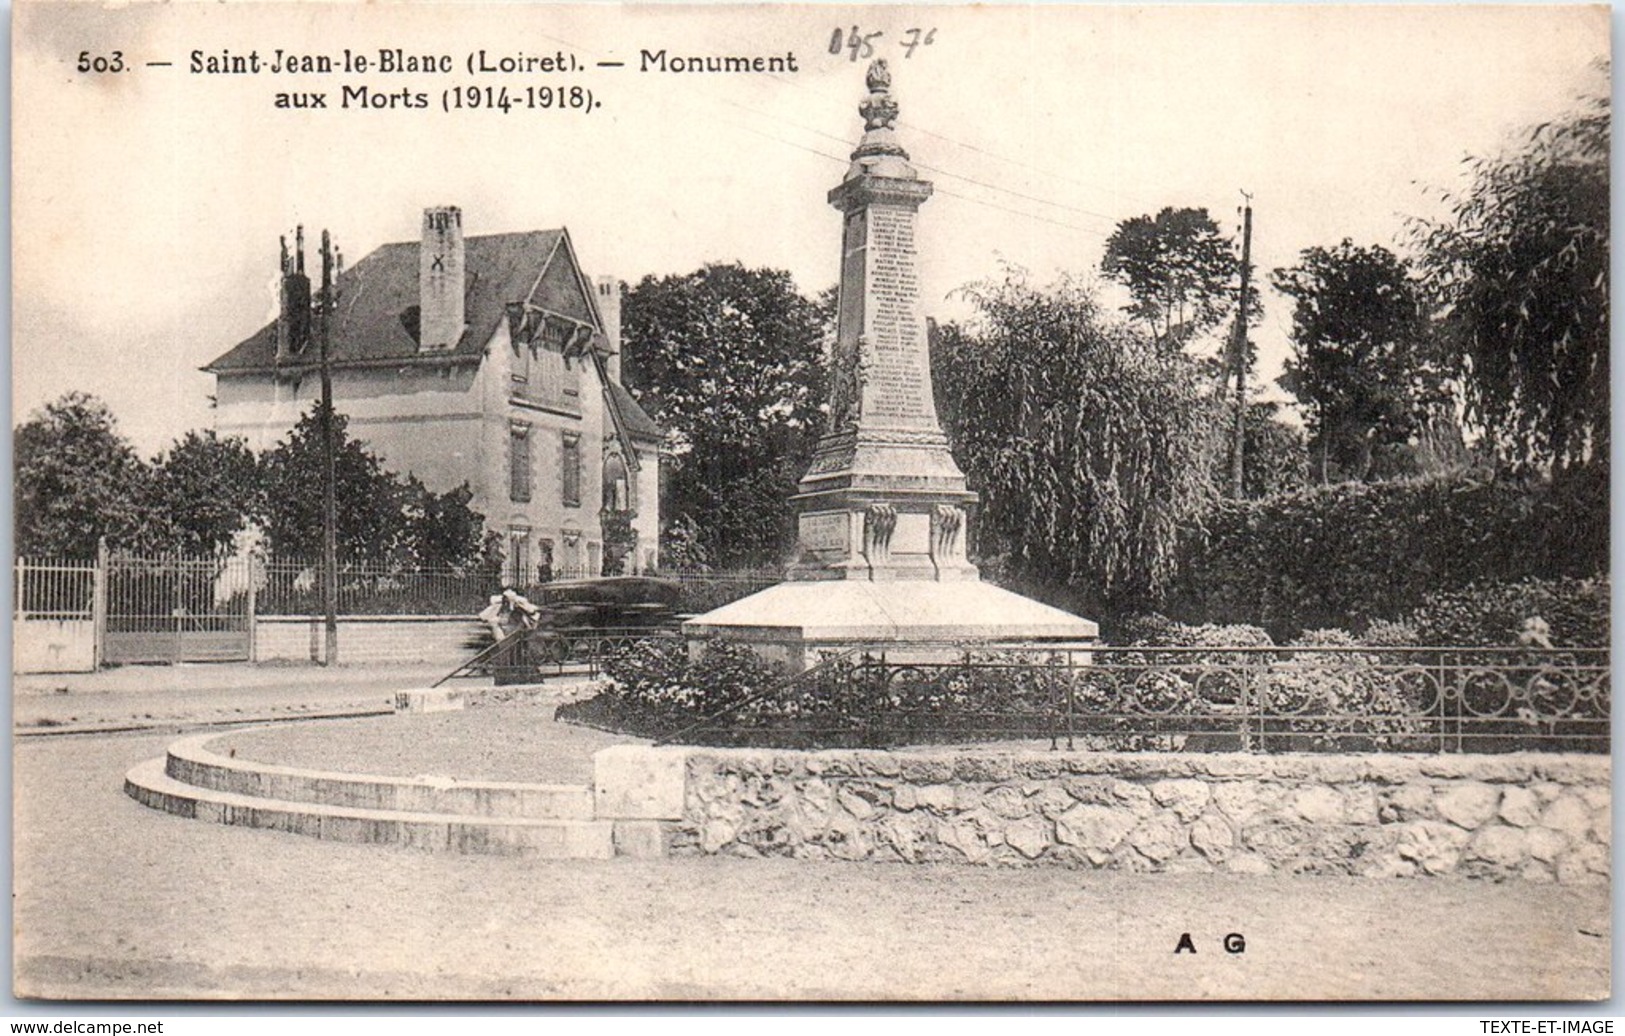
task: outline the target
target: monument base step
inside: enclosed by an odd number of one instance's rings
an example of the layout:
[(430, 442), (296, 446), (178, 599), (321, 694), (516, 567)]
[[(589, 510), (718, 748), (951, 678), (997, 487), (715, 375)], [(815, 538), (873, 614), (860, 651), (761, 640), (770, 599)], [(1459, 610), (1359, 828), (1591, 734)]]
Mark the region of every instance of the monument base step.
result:
[(616, 855), (616, 844), (639, 847), (636, 855), (650, 855), (658, 840), (641, 831), (618, 832), (615, 821), (505, 817), (360, 808), (249, 795), (190, 784), (172, 777), (166, 770), (166, 758), (160, 757), (140, 763), (126, 774), (125, 792), (143, 805), (179, 816), (224, 824), (279, 831), (336, 841), (397, 846), (422, 850), (554, 858), (608, 859)]
[(167, 750), (166, 774), (188, 785), (248, 796), (321, 805), (412, 813), (454, 814), (478, 818), (521, 818), (541, 820), (593, 820), (592, 790), (587, 786), (478, 781), (433, 777), (402, 777), (307, 770), (224, 756), (209, 749), (207, 744), (220, 736), (215, 732), (177, 739)]

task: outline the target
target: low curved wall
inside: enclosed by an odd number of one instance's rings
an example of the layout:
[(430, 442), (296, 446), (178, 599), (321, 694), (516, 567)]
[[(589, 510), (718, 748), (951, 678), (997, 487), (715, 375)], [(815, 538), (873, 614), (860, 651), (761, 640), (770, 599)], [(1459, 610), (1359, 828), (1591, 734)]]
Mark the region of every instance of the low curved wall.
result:
[(672, 854), (725, 854), (884, 862), (1043, 865), (1169, 872), (1212, 871), (1400, 877), (1443, 876), (1606, 884), (1610, 857), (1610, 760), (1604, 756), (1534, 754), (1425, 756), (1013, 753), (968, 750), (807, 752), (618, 746), (597, 754), (597, 816), (663, 820)]

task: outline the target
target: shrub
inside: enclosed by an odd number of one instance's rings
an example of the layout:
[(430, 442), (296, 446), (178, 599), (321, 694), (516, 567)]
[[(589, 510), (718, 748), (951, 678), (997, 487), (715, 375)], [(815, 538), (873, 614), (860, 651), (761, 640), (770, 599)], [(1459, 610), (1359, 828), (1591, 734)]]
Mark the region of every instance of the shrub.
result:
[(1538, 616), (1548, 623), (1552, 644), (1557, 647), (1607, 647), (1610, 642), (1610, 584), (1607, 578), (1590, 579), (1526, 579), (1518, 582), (1477, 585), (1430, 594), (1405, 620), (1415, 630), (1417, 643), (1436, 646), (1510, 647), (1518, 645), (1517, 636), (1525, 619)]
[(601, 664), (611, 684), (593, 698), (560, 707), (556, 715), (563, 720), (651, 737), (666, 736), (731, 705), (742, 702), (784, 680), (785, 667), (767, 661), (743, 646), (714, 640), (695, 659), (690, 657), (685, 641), (673, 639), (638, 640), (606, 657)]
[(1223, 501), (1206, 514), (1203, 529), (1190, 533), (1182, 550), (1181, 574), (1167, 602), (1170, 614), (1190, 622), (1253, 623), (1283, 640), (1305, 629), (1336, 627), (1356, 629), (1376, 619), (1394, 619), (1414, 609), (1432, 592), (1492, 581), (1591, 576), (1606, 569), (1608, 555), (1607, 482), (1600, 472), (1582, 472), (1559, 483), (1527, 483), (1505, 478), (1478, 480), (1463, 475), (1378, 484), (1342, 484), (1256, 501)]

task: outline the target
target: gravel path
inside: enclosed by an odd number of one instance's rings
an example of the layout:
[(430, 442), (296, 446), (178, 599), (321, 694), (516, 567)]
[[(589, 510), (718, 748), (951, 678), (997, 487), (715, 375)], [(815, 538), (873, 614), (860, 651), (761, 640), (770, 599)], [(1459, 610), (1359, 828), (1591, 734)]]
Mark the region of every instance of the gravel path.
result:
[(516, 704), (477, 707), (454, 712), (398, 715), (333, 722), (294, 723), (272, 728), (229, 733), (209, 743), (210, 750), (223, 754), (235, 751), (236, 758), (308, 769), (400, 776), (436, 776), (475, 780), (584, 784), (592, 780), (591, 756), (596, 750), (635, 739), (554, 722), (552, 704)]
[[(15, 961), (18, 992), (46, 997), (307, 998), (1470, 998), (1596, 998), (1608, 993), (1608, 890), (1468, 882), (1190, 876), (702, 859), (547, 862), (422, 854), (197, 823), (146, 810), (119, 792), (124, 769), (163, 750), (163, 736), (97, 736), (31, 740), (15, 744)], [(1222, 953), (1219, 941), (1232, 930), (1246, 935), (1245, 954)], [(1184, 931), (1192, 932), (1199, 954), (1172, 954)]]

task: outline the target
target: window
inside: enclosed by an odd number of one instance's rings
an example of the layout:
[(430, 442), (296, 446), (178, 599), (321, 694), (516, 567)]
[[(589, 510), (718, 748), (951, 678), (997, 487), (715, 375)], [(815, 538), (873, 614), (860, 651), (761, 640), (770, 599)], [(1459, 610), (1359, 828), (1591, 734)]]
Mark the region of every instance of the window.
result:
[(514, 394), (523, 396), (528, 394), (532, 371), (532, 347), (524, 341), (517, 341), (513, 343), (514, 357), (511, 376)]
[(625, 463), (617, 453), (610, 453), (604, 459), (602, 497), (604, 511), (623, 512), (631, 509), (628, 472)]
[(528, 502), (531, 498), (531, 476), (530, 427), (522, 423), (510, 424), (510, 499), (516, 502)]
[(530, 573), (529, 556), (529, 529), (521, 527), (512, 527), (509, 531), (508, 555), (506, 569), (506, 581), (514, 586), (521, 587), (528, 585)]
[(562, 499), (565, 506), (579, 507), (581, 503), (581, 461), (580, 440), (578, 435), (564, 433), (561, 465), (562, 487)]
[(579, 532), (567, 530), (562, 534), (562, 554), (560, 574), (564, 579), (578, 579), (584, 576), (583, 564), (581, 554), (581, 540)]
[(537, 583), (547, 583), (552, 581), (555, 575), (554, 560), (554, 542), (551, 538), (543, 537), (538, 542)]

